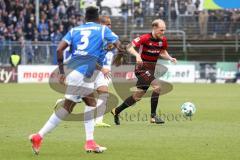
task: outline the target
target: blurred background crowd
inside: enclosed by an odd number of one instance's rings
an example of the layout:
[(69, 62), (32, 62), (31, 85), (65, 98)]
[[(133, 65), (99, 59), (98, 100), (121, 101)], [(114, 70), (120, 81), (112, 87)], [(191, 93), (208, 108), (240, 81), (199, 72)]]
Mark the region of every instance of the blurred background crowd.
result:
[[(219, 44), (218, 40), (235, 40), (240, 31), (240, 9), (237, 7), (233, 9), (224, 9), (208, 10), (203, 7), (203, 0), (113, 0), (26, 0), (0, 0), (0, 45), (1, 59), (0, 63), (6, 63), (9, 56), (12, 52), (17, 52), (26, 58), (23, 59), (23, 64), (42, 63), (51, 63), (55, 64), (56, 51), (56, 46), (69, 29), (75, 26), (80, 25), (84, 23), (84, 11), (87, 6), (92, 5), (96, 5), (99, 7), (101, 14), (110, 16), (112, 20), (112, 30), (121, 37), (132, 39), (132, 31), (142, 31), (150, 29), (152, 19), (161, 18), (166, 21), (168, 30), (177, 31), (177, 35), (172, 37), (168, 36), (172, 40), (180, 40), (177, 44), (181, 46), (172, 51), (178, 54), (180, 59), (191, 59), (191, 56), (186, 56), (187, 52), (191, 52), (192, 47), (189, 50), (185, 49), (191, 45), (186, 42), (191, 39), (191, 44), (195, 40), (207, 40), (211, 39), (216, 40), (215, 44)], [(220, 59), (225, 60), (225, 52), (227, 52), (228, 47), (222, 48), (220, 46), (220, 51), (215, 51), (223, 55)], [(179, 33), (183, 33), (183, 37), (179, 37)], [(200, 52), (204, 54), (204, 47)], [(193, 53), (197, 53), (196, 48)], [(182, 44), (181, 40), (186, 41)], [(203, 42), (195, 42), (199, 44)], [(209, 51), (209, 47), (205, 50)], [(184, 48), (181, 53), (181, 48)], [(232, 52), (233, 48), (229, 51)]]

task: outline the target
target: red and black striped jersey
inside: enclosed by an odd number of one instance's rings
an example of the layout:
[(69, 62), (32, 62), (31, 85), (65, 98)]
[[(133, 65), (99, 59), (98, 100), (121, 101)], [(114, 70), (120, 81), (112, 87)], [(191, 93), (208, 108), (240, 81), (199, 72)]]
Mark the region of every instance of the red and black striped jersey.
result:
[[(154, 71), (156, 63), (160, 54), (162, 50), (166, 50), (168, 47), (167, 39), (165, 36), (161, 39), (157, 39), (153, 38), (152, 34), (150, 33), (147, 34), (144, 34), (139, 37), (135, 38), (132, 42), (135, 46), (139, 48), (139, 52), (141, 55), (142, 61), (143, 59), (143, 64), (149, 64), (143, 68), (146, 68), (144, 69), (150, 68), (148, 69), (152, 68)], [(151, 64), (153, 65), (148, 65)]]

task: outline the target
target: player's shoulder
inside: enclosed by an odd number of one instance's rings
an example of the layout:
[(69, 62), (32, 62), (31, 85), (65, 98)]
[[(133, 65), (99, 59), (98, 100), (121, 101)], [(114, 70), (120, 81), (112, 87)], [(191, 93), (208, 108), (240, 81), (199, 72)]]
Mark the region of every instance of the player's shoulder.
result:
[(83, 30), (87, 29), (94, 30), (98, 30), (102, 28), (102, 25), (94, 22), (87, 22), (89, 23), (85, 23), (81, 25), (74, 27), (73, 30)]
[(139, 37), (143, 39), (147, 39), (151, 38), (152, 34), (150, 33), (145, 33), (147, 34), (143, 34)]
[(143, 43), (147, 41), (151, 38), (151, 33), (145, 33), (147, 34), (143, 34), (134, 39), (135, 43), (136, 42), (142, 41), (140, 42)]

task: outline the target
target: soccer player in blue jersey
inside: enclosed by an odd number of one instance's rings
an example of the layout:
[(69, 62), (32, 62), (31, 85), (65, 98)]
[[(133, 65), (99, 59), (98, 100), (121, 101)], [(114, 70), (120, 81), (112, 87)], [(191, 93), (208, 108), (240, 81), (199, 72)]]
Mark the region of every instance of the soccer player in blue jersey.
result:
[[(110, 79), (105, 78), (104, 73), (98, 70), (95, 70), (94, 75), (95, 75), (94, 84), (94, 89), (97, 91), (98, 95), (96, 110), (95, 126), (98, 127), (110, 127), (112, 126), (108, 124), (103, 122), (103, 116), (106, 110), (107, 101), (108, 95), (108, 87), (110, 80)], [(115, 50), (113, 45), (112, 44), (108, 44), (105, 40), (104, 44), (104, 48), (102, 50), (104, 56), (100, 58), (99, 61), (104, 57), (103, 61), (100, 63), (103, 63), (103, 68), (105, 71), (106, 72), (111, 70), (111, 66)], [(100, 16), (100, 24), (105, 25), (110, 28), (111, 28), (111, 20), (109, 16)], [(66, 64), (70, 61), (71, 57), (71, 55), (69, 53), (69, 49), (67, 48), (64, 52), (64, 63), (66, 63)], [(58, 99), (55, 105), (55, 108), (63, 107), (64, 105), (64, 100), (66, 99)], [(82, 102), (81, 97), (76, 101), (78, 102)]]
[[(67, 88), (65, 95), (64, 107), (57, 110), (53, 113), (49, 119), (41, 129), (38, 133), (30, 135), (29, 139), (31, 140), (32, 144), (33, 151), (37, 154), (39, 153), (40, 147), (44, 136), (51, 131), (63, 120), (71, 113), (80, 95), (82, 98), (86, 105), (85, 109), (84, 122), (86, 134), (86, 142), (84, 147), (87, 152), (93, 151), (94, 152), (102, 152), (107, 149), (98, 145), (94, 140), (94, 110), (96, 106), (96, 102), (93, 93), (94, 83), (90, 81), (92, 75), (96, 68), (96, 64), (102, 56), (103, 58), (102, 51), (104, 40), (115, 45), (117, 49), (122, 50), (118, 38), (108, 27), (98, 24), (99, 18), (98, 9), (94, 7), (87, 7), (85, 17), (86, 23), (80, 26), (74, 28), (69, 31), (65, 36), (58, 46), (57, 52), (58, 54), (58, 61), (60, 76), (59, 80), (61, 84), (65, 84)], [(68, 63), (67, 67), (72, 69), (73, 71), (66, 76), (64, 71), (63, 60), (63, 52), (69, 45), (72, 56)], [(102, 70), (104, 75), (107, 77), (108, 71)]]

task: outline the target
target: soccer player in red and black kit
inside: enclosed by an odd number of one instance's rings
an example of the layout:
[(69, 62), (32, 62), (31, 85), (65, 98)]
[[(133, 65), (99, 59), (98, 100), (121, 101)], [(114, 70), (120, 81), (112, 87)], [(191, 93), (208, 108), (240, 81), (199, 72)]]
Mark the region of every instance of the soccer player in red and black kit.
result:
[[(174, 63), (177, 62), (176, 58), (171, 57), (166, 50), (168, 46), (167, 40), (164, 35), (165, 29), (166, 31), (166, 26), (164, 21), (160, 19), (157, 19), (152, 22), (152, 33), (144, 34), (138, 37), (131, 42), (127, 47), (128, 52), (136, 57), (136, 61), (135, 74), (138, 79), (136, 84), (137, 90), (129, 97), (119, 106), (117, 108), (113, 108), (111, 112), (114, 116), (114, 121), (116, 125), (120, 125), (119, 114), (125, 109), (131, 106), (141, 99), (151, 85), (153, 90), (151, 97), (151, 117), (150, 122), (159, 124), (165, 122), (161, 118), (156, 115), (157, 106), (158, 104), (158, 100), (160, 93), (160, 85), (159, 81), (154, 76), (155, 69), (157, 61), (159, 56)], [(139, 48), (139, 53), (133, 48), (135, 47)]]

